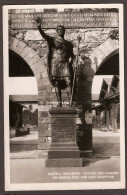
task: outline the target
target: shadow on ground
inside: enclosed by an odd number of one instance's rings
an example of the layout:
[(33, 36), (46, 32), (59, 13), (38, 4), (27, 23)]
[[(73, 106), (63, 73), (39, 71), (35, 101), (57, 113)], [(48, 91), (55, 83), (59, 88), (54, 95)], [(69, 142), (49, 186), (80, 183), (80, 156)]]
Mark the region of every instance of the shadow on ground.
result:
[(107, 160), (111, 158), (112, 157), (98, 157), (92, 156), (92, 158), (83, 158), (83, 165), (82, 163), (83, 167), (89, 166), (94, 163), (98, 161), (105, 160)]

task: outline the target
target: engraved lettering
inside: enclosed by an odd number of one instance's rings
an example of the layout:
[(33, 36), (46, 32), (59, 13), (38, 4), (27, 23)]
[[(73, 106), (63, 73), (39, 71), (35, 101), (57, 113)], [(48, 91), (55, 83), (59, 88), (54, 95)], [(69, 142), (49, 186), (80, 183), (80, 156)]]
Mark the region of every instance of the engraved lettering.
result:
[[(41, 17), (44, 23), (43, 24), (43, 28), (55, 28), (60, 24), (64, 24), (65, 27), (89, 27), (105, 27), (109, 26), (114, 27), (118, 27), (118, 13), (110, 12), (111, 13), (105, 12), (89, 12), (85, 11), (84, 13), (60, 13), (16, 13), (11, 14), (11, 28), (14, 29), (19, 28), (19, 29), (23, 28), (22, 29), (26, 28), (27, 29), (36, 28), (35, 24), (33, 19), (37, 17)], [(20, 25), (18, 24), (19, 22), (20, 24)]]

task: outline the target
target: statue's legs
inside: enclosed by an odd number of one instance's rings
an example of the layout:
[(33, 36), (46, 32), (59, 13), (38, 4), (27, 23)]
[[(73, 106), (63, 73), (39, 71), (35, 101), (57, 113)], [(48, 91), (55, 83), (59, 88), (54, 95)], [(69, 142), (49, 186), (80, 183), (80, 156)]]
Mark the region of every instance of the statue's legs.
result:
[(61, 90), (58, 84), (58, 82), (55, 82), (55, 91), (58, 102), (58, 106), (61, 107), (62, 107), (62, 103), (61, 94)]
[[(62, 96), (61, 98), (62, 95), (60, 83), (56, 81), (55, 84), (55, 91), (58, 102), (58, 106), (60, 106), (61, 108), (62, 104)], [(66, 88), (68, 100), (69, 102), (70, 103), (72, 92), (71, 78), (69, 77), (65, 77), (64, 80), (66, 84)]]

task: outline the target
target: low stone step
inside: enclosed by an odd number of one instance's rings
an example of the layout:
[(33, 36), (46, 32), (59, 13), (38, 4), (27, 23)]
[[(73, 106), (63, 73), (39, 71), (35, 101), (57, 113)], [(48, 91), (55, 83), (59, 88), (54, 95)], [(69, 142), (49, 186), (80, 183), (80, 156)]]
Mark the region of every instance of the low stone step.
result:
[(63, 150), (63, 151), (56, 150), (52, 151), (49, 150), (48, 153), (48, 159), (54, 159), (69, 158), (80, 158), (80, 151), (76, 151), (72, 150), (68, 151)]
[(82, 167), (82, 158), (68, 158), (70, 159), (66, 158), (61, 159), (63, 158), (59, 159), (47, 159), (46, 162), (46, 167)]

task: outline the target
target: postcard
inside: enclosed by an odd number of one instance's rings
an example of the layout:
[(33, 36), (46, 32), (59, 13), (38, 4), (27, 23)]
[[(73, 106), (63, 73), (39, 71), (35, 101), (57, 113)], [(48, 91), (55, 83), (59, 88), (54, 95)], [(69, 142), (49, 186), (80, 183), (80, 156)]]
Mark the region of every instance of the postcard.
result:
[(4, 125), (5, 191), (66, 190), (107, 189), (125, 189), (125, 147), (124, 82), (124, 65), (123, 4), (52, 4), (42, 5), (9, 5), (3, 6), (3, 49), (4, 68), (3, 72), (4, 76)]

